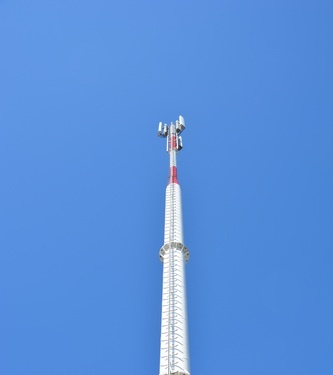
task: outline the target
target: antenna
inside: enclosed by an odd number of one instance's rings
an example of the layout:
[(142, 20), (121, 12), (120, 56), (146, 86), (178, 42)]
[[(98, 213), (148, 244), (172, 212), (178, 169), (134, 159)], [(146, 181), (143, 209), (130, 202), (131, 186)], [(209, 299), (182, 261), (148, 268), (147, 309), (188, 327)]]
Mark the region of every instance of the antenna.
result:
[(168, 152), (173, 149), (180, 151), (183, 147), (182, 141), (182, 137), (180, 135), (185, 129), (185, 122), (183, 117), (179, 115), (179, 120), (176, 120), (174, 125), (172, 122), (169, 126), (166, 124), (161, 123), (163, 122), (159, 122), (158, 129), (158, 136), (163, 138), (167, 138), (167, 152)]
[(168, 184), (166, 188), (166, 199), (164, 233), (164, 243), (159, 252), (163, 267), (162, 308), (160, 352), (160, 366), (159, 375), (190, 375), (188, 339), (187, 307), (186, 298), (185, 265), (189, 258), (189, 252), (183, 241), (183, 229), (181, 195), (181, 191), (177, 176), (177, 165), (176, 160), (177, 154), (183, 147), (182, 137), (180, 135), (185, 129), (185, 122), (183, 117), (179, 115), (179, 119), (169, 125), (159, 122), (158, 129), (158, 136), (166, 139), (167, 145), (166, 149), (169, 154), (170, 166)]

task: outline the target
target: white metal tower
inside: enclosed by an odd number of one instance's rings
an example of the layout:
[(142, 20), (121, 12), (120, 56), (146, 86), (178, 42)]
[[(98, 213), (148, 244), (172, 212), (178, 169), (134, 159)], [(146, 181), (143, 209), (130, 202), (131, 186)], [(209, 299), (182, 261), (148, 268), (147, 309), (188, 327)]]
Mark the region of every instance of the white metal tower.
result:
[(180, 135), (185, 128), (184, 118), (180, 115), (178, 121), (169, 125), (164, 125), (160, 121), (158, 128), (158, 136), (167, 138), (167, 151), (170, 157), (170, 166), (169, 179), (166, 191), (165, 222), (164, 231), (164, 244), (160, 250), (160, 258), (163, 263), (162, 311), (161, 328), (160, 359), (160, 375), (190, 375), (189, 357), (187, 311), (186, 297), (185, 264), (189, 258), (189, 252), (184, 244), (183, 237), (181, 190), (177, 178), (177, 169), (176, 158), (177, 154), (182, 148), (182, 139)]

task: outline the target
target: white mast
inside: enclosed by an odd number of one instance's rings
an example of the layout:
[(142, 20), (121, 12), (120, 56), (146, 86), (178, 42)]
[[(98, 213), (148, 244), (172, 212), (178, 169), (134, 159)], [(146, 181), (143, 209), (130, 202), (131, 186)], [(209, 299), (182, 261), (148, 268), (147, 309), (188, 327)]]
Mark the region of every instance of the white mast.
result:
[(189, 258), (189, 252), (184, 244), (183, 237), (182, 211), (181, 198), (181, 190), (177, 178), (177, 171), (176, 158), (177, 152), (182, 149), (182, 139), (180, 134), (185, 128), (184, 118), (180, 115), (175, 124), (163, 125), (160, 121), (158, 129), (158, 136), (167, 138), (167, 150), (170, 156), (170, 169), (168, 185), (166, 191), (165, 225), (164, 230), (164, 244), (160, 250), (160, 258), (163, 263), (162, 313), (161, 328), (160, 359), (159, 375), (190, 375), (189, 358), (187, 312), (186, 297), (185, 264)]

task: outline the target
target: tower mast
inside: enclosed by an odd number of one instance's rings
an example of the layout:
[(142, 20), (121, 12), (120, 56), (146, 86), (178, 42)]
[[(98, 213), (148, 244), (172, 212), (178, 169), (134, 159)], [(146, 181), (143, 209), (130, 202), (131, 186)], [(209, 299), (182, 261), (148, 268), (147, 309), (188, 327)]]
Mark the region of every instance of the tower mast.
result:
[(178, 121), (169, 125), (164, 125), (160, 121), (158, 128), (158, 136), (166, 138), (170, 162), (169, 178), (166, 190), (165, 222), (164, 229), (164, 243), (160, 251), (160, 258), (163, 264), (162, 310), (161, 327), (160, 358), (160, 366), (159, 375), (190, 375), (189, 356), (187, 310), (186, 297), (185, 264), (189, 258), (189, 252), (184, 244), (183, 235), (181, 192), (180, 186), (177, 177), (177, 169), (176, 158), (177, 154), (182, 148), (182, 139), (180, 135), (185, 128), (184, 118), (180, 115)]

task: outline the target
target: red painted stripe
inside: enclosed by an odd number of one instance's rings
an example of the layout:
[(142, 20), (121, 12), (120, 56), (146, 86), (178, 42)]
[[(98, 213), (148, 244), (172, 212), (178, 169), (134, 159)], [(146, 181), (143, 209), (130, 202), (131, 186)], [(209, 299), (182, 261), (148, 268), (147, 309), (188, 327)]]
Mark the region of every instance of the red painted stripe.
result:
[(176, 136), (171, 136), (170, 143), (170, 148), (172, 149), (176, 149), (177, 147)]
[(174, 167), (170, 167), (169, 184), (171, 183), (175, 183), (179, 184), (177, 178), (177, 167), (173, 166)]

